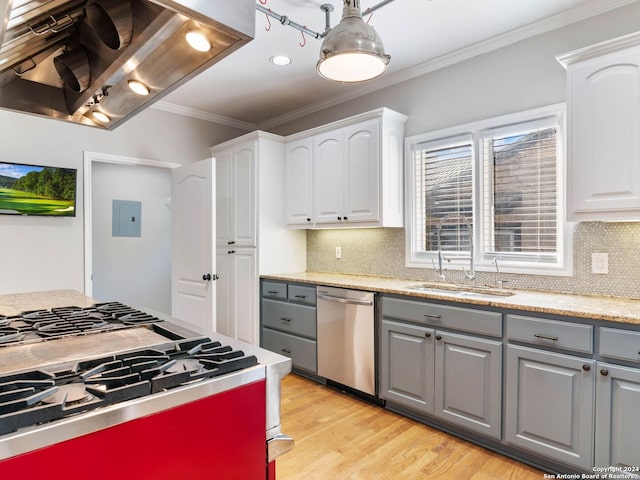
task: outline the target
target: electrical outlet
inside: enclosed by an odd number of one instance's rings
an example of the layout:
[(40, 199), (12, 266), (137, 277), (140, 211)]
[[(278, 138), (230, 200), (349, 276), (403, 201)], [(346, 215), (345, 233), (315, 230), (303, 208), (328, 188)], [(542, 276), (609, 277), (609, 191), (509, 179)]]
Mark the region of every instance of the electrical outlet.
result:
[(609, 274), (608, 267), (608, 253), (592, 253), (592, 274)]
[(340, 246), (336, 246), (338, 247), (335, 247), (335, 258), (337, 259), (341, 259), (342, 257), (341, 247)]

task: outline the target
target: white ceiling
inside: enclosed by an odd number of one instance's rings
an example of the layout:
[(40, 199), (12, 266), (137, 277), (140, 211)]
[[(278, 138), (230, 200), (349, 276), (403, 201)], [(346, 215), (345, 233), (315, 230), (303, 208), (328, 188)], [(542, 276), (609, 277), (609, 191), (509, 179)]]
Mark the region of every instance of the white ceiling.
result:
[[(167, 96), (155, 106), (162, 109), (191, 115), (246, 129), (267, 128), (340, 102), (400, 82), (462, 59), (526, 38), (638, 0), (395, 0), (376, 10), (369, 21), (384, 42), (386, 53), (392, 55), (388, 71), (378, 79), (354, 85), (334, 83), (320, 77), (314, 72), (322, 40), (307, 36), (303, 39), (301, 32), (257, 11), (255, 39)], [(331, 27), (335, 26), (341, 18), (343, 5), (342, 0), (266, 0), (266, 8), (316, 32), (325, 31), (325, 16), (319, 5), (332, 3), (335, 9), (331, 14)], [(275, 67), (268, 59), (277, 53), (292, 57), (292, 63), (286, 67)], [(379, 4), (381, 0), (361, 0), (361, 11)]]

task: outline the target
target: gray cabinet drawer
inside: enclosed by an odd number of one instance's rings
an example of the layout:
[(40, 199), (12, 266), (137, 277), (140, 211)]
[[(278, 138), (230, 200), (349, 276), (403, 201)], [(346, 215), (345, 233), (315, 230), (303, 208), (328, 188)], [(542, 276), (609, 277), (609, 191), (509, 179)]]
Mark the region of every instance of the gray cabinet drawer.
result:
[(271, 300), (267, 299), (263, 299), (262, 304), (262, 320), (263, 326), (293, 334), (300, 335), (314, 339), (316, 338), (316, 308), (302, 305)]
[(262, 347), (269, 350), (291, 358), (293, 366), (307, 370), (314, 373), (317, 373), (317, 348), (316, 341), (293, 336), (282, 332), (278, 332), (264, 327), (262, 339), (263, 342)]
[(613, 358), (631, 361), (640, 363), (640, 332), (630, 331), (626, 330), (603, 327), (600, 330), (599, 350), (600, 355)]
[(308, 287), (296, 285), (288, 285), (288, 297), (289, 301), (298, 303), (302, 303), (310, 305), (316, 305), (316, 289), (313, 287)]
[(508, 314), (507, 319), (507, 336), (509, 340), (514, 340), (531, 344), (557, 348), (585, 353), (593, 354), (593, 327), (589, 325), (530, 317)]
[(274, 298), (287, 299), (287, 283), (279, 283), (275, 282), (263, 281), (262, 286), (262, 296), (268, 298)]
[(498, 312), (493, 312), (468, 308), (436, 304), (425, 302), (393, 298), (384, 296), (382, 302), (382, 312), (384, 317), (414, 322), (423, 324), (498, 337), (502, 337), (502, 314)]

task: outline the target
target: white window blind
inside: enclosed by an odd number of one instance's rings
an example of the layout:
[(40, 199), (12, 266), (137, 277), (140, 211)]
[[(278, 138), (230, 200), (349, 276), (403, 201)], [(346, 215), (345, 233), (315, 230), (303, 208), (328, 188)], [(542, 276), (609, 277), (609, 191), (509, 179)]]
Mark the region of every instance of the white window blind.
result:
[(456, 270), (472, 261), (477, 271), (481, 271), (531, 274), (572, 275), (572, 225), (565, 220), (564, 105), (559, 104), (493, 118), (406, 138), (406, 149), (410, 154), (407, 195), (407, 266), (414, 267), (438, 268), (439, 250), (446, 253), (447, 269)]
[(420, 206), (417, 210), (416, 224), (422, 233), (417, 248), (423, 251), (438, 251), (438, 232), (442, 250), (453, 252), (469, 249), (469, 225), (472, 221), (473, 213), (473, 145), (469, 137), (456, 142), (444, 144), (428, 143), (421, 145), (416, 156), (416, 171), (419, 177), (416, 182), (416, 198), (420, 198)]
[(498, 135), (483, 135), (483, 152), (484, 172), (491, 172), (490, 184), (485, 189), (486, 194), (483, 200), (484, 226), (483, 244), (485, 253), (515, 255), (535, 255), (540, 260), (554, 261), (558, 246), (557, 150), (558, 127), (528, 129), (523, 131), (520, 124), (520, 132)]

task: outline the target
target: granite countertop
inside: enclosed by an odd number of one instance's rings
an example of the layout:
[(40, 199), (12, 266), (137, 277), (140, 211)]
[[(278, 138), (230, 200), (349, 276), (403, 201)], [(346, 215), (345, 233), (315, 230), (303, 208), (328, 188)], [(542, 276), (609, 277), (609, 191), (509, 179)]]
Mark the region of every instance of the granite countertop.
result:
[[(357, 275), (313, 272), (264, 275), (260, 278), (268, 279), (374, 291), (374, 292), (407, 295), (421, 298), (447, 300), (477, 305), (551, 314), (640, 325), (640, 300), (618, 297), (581, 295), (525, 290), (504, 289), (514, 294), (510, 296), (494, 296), (484, 295), (462, 296), (444, 291), (432, 292), (422, 292), (408, 287), (425, 284), (424, 281), (395, 278)], [(437, 288), (438, 284), (430, 281), (429, 285)], [(463, 290), (466, 285), (456, 285)], [(451, 286), (443, 283), (442, 286)], [(472, 284), (467, 286), (473, 288)]]
[(95, 302), (92, 298), (86, 296), (78, 291), (77, 290), (56, 290), (22, 293), (0, 295), (0, 316), (8, 316), (17, 315), (22, 312), (30, 310), (47, 309), (58, 307), (75, 306), (83, 308), (92, 306)]

